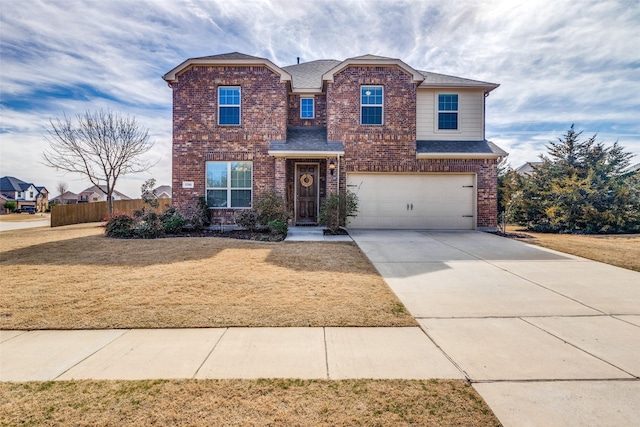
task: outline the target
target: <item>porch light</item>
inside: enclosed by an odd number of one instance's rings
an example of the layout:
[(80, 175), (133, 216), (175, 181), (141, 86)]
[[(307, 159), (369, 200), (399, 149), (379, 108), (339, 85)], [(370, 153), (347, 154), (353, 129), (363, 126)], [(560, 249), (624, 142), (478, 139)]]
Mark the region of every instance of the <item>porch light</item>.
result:
[(333, 175), (336, 168), (335, 162), (332, 160), (330, 160), (329, 165), (330, 174)]

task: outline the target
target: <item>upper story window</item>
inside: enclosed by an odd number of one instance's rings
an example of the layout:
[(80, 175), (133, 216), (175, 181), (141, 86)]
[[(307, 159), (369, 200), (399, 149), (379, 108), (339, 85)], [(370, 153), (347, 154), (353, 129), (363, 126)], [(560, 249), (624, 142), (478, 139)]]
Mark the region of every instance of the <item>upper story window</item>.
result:
[(383, 86), (361, 86), (361, 124), (366, 125), (383, 125)]
[(458, 94), (438, 94), (438, 130), (458, 130)]
[(32, 198), (34, 197), (34, 191), (33, 193), (31, 190), (30, 195), (29, 197)]
[(314, 98), (300, 98), (300, 117), (303, 119), (312, 119), (315, 117)]
[(240, 110), (241, 106), (240, 87), (218, 87), (218, 124), (223, 125), (240, 125)]

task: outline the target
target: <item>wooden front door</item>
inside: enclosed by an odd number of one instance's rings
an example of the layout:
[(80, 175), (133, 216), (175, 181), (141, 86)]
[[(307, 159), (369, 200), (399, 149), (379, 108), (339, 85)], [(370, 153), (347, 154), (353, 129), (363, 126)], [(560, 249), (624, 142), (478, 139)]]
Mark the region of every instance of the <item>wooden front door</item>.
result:
[(298, 164), (296, 167), (296, 224), (313, 224), (317, 223), (318, 205), (318, 164)]

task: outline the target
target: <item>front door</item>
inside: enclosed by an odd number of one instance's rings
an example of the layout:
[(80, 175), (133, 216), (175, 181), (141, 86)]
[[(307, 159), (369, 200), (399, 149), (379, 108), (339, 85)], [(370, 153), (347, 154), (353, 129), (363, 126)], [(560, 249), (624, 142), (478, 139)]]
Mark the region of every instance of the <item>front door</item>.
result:
[(317, 224), (318, 206), (318, 164), (296, 164), (296, 224)]

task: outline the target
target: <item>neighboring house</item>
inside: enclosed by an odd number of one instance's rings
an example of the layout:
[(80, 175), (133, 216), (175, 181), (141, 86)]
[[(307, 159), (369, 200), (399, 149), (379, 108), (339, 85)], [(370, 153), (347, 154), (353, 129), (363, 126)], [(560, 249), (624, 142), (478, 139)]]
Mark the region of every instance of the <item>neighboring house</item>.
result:
[(284, 198), (296, 225), (317, 224), (320, 204), (331, 193), (351, 191), (359, 196), (359, 212), (349, 225), (356, 228), (493, 229), (497, 226), (497, 163), (508, 154), (485, 138), (485, 97), (500, 85), (417, 70), (398, 59), (367, 55), (343, 60), (320, 60), (280, 68), (269, 60), (238, 53), (230, 53), (186, 60), (163, 77), (173, 91), (173, 203), (183, 209), (194, 209), (199, 197), (204, 197), (216, 218), (232, 217), (237, 210), (249, 208), (266, 191), (273, 189)]
[(533, 172), (535, 167), (538, 166), (542, 165), (542, 162), (526, 162), (515, 170), (515, 172), (521, 175), (531, 175)]
[[(164, 185), (163, 186), (159, 186), (154, 189), (153, 190), (153, 194), (148, 194), (150, 196), (156, 195), (155, 196), (156, 199), (171, 199), (172, 194), (171, 187), (172, 186)], [(143, 199), (147, 194), (148, 193), (143, 193), (142, 195)]]
[(170, 199), (172, 196), (172, 190), (171, 186), (167, 185), (163, 185), (158, 187), (154, 190), (157, 198), (160, 199)]
[(31, 206), (35, 208), (37, 212), (44, 212), (48, 210), (48, 190), (42, 186), (36, 186), (32, 183), (28, 183), (14, 177), (7, 176), (0, 178), (0, 193), (9, 201), (15, 201), (18, 209), (24, 207)]
[(0, 214), (5, 214), (10, 212), (4, 207), (4, 205), (7, 201), (11, 201), (5, 195), (1, 194), (0, 195)]
[[(78, 198), (78, 203), (87, 203), (94, 202), (107, 201), (106, 186), (103, 185), (99, 187), (94, 185), (95, 186), (90, 187), (79, 193)], [(112, 196), (114, 201), (119, 200), (131, 200), (131, 198), (121, 193), (114, 189)]]
[(79, 199), (79, 195), (70, 191), (66, 191), (66, 192), (52, 199), (51, 202), (61, 205), (76, 204), (77, 204)]

